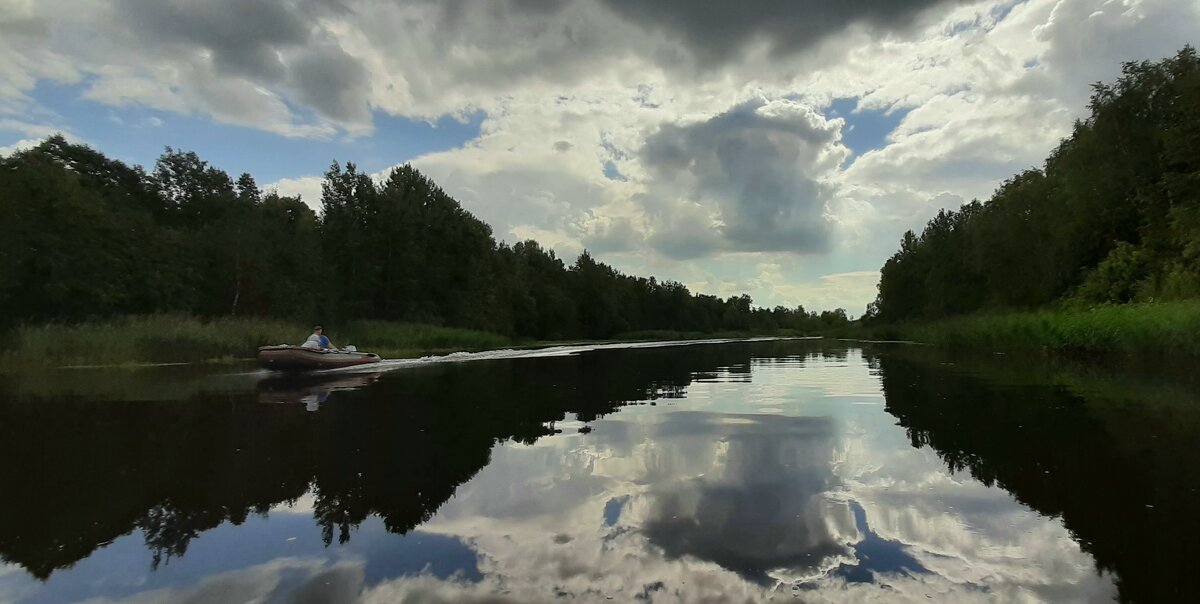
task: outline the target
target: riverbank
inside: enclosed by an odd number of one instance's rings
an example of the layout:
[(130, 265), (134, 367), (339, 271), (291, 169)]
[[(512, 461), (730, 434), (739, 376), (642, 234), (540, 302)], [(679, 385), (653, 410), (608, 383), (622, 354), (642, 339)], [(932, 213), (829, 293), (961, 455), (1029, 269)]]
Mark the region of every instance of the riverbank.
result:
[[(9, 344), (0, 354), (0, 368), (118, 365), (141, 366), (153, 364), (231, 362), (252, 358), (256, 349), (262, 345), (302, 342), (311, 331), (311, 325), (262, 318), (231, 318), (199, 319), (191, 315), (167, 315), (135, 316), (69, 325), (17, 326), (7, 337)], [(464, 329), (373, 321), (353, 321), (342, 326), (328, 325), (327, 332), (338, 346), (352, 345), (378, 353), (387, 358), (400, 358), (460, 350), (481, 350), (512, 345), (511, 339), (498, 334)]]
[(1134, 304), (1102, 306), (1086, 309), (1062, 309), (955, 317), (932, 322), (908, 323), (864, 327), (844, 334), (849, 337), (877, 340), (908, 340), (947, 348), (998, 351), (1048, 350), (1052, 351), (1152, 355), (1200, 355), (1200, 301)]
[[(231, 363), (252, 358), (255, 350), (264, 345), (302, 342), (311, 331), (311, 325), (279, 320), (252, 318), (227, 318), (201, 319), (186, 315), (135, 316), (69, 325), (57, 324), (15, 327), (5, 339), (9, 344), (0, 354), (0, 369), (114, 366), (136, 367), (185, 363)], [(337, 346), (353, 345), (361, 350), (374, 352), (387, 359), (409, 358), (454, 352), (586, 343), (594, 341), (576, 340), (547, 341), (516, 339), (490, 332), (430, 325), (374, 321), (352, 321), (342, 325), (327, 325), (326, 332)], [(797, 336), (801, 334), (790, 331), (767, 334), (746, 332), (713, 332), (643, 331), (617, 335), (613, 341), (654, 340), (679, 340), (744, 337), (759, 335)]]

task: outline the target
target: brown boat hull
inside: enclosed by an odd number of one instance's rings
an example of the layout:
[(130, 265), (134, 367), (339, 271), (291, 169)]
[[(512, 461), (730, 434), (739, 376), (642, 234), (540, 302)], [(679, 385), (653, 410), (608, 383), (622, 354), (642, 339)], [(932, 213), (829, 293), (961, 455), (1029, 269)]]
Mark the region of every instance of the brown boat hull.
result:
[(266, 346), (258, 349), (257, 358), (260, 364), (267, 369), (281, 371), (309, 371), (340, 368), (377, 363), (382, 359), (374, 353), (329, 351), (310, 349), (295, 346)]

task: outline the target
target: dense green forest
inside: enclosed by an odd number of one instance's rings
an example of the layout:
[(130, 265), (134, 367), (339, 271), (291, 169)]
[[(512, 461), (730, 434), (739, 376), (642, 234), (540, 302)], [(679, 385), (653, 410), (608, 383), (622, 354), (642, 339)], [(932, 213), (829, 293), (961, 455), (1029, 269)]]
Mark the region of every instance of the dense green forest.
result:
[(1190, 299), (1200, 298), (1200, 61), (1194, 48), (1186, 47), (1174, 57), (1157, 62), (1126, 63), (1116, 84), (1095, 84), (1088, 118), (1075, 124), (1072, 134), (1053, 151), (1041, 169), (1031, 169), (1006, 181), (987, 202), (972, 201), (957, 211), (940, 211), (919, 235), (905, 232), (899, 250), (884, 264), (877, 301), (868, 307), (865, 317), (882, 322), (934, 319), (979, 311), (1060, 307), (1089, 307), (1102, 304)]
[(466, 327), (531, 339), (604, 338), (635, 331), (815, 330), (847, 323), (844, 310), (808, 312), (801, 308), (755, 308), (747, 295), (725, 298), (690, 293), (681, 283), (625, 275), (584, 252), (569, 266), (535, 241), (497, 243), (490, 228), (415, 169), (406, 164), (379, 183), (352, 165), (334, 163), (325, 175), (320, 215), (299, 199), (261, 191), (248, 173), (235, 179), (191, 153), (167, 149), (149, 173), (55, 135), (32, 149), (0, 159), (0, 210), (6, 217), (6, 235), (0, 251), (0, 309), (9, 324), (86, 321), (117, 316), (177, 312), (203, 317), (264, 317), (333, 323), (366, 319)]

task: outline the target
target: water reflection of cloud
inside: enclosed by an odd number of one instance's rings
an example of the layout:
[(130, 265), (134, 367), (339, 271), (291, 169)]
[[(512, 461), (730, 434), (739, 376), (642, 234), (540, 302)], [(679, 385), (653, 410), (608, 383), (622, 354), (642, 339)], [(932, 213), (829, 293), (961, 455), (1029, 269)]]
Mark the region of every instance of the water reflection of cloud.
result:
[(761, 415), (719, 415), (676, 413), (671, 425), (691, 428), (675, 439), (723, 443), (721, 464), (695, 478), (657, 482), (647, 495), (649, 502), (641, 529), (653, 546), (660, 548), (668, 558), (692, 557), (713, 562), (752, 581), (767, 584), (783, 579), (813, 575), (834, 559), (848, 555), (847, 544), (858, 539), (846, 504), (825, 497), (833, 482), (829, 459), (835, 437), (833, 423), (825, 417), (777, 417)]
[[(352, 565), (360, 575), (353, 593), (404, 576), (428, 575), (440, 580), (470, 582), (482, 579), (475, 550), (456, 537), (416, 530), (401, 537), (385, 531), (382, 520), (373, 517), (361, 525), (350, 545), (325, 547), (310, 519), (292, 513), (269, 517), (252, 517), (240, 526), (222, 525), (198, 538), (187, 555), (150, 572), (140, 534), (125, 535), (75, 566), (72, 573), (56, 574), (42, 584), (23, 571), (0, 575), (0, 602), (34, 604), (84, 601), (89, 598), (104, 602), (186, 601), (223, 603), (232, 601), (295, 602), (289, 594), (302, 588), (309, 575)], [(271, 598), (256, 600), (251, 596), (261, 589), (273, 594)], [(341, 576), (321, 579), (338, 585)]]
[[(372, 575), (370, 563), (399, 548), (395, 534), (357, 535), (351, 545), (374, 539), (367, 562), (281, 558), (244, 570), (213, 575), (188, 588), (161, 589), (136, 595), (137, 601), (196, 598), (218, 592), (273, 602), (325, 575), (338, 589), (301, 594), (370, 602), (540, 602), (563, 598), (579, 601), (755, 602), (796, 593), (806, 602), (881, 602), (1104, 601), (1116, 596), (1111, 577), (1097, 575), (1091, 561), (1057, 519), (1041, 517), (998, 488), (984, 486), (965, 474), (950, 475), (933, 452), (911, 448), (904, 432), (882, 408), (878, 379), (857, 352), (750, 363), (751, 383), (693, 382), (686, 399), (669, 408), (632, 407), (590, 424), (592, 433), (565, 432), (530, 445), (510, 443), (493, 449), (490, 462), (408, 540), (434, 534), (454, 543), (464, 571), (406, 570)], [(307, 511), (312, 505), (302, 497), (283, 517)]]
[(838, 470), (847, 497), (861, 505), (874, 533), (885, 539), (908, 545), (906, 551), (950, 587), (985, 592), (997, 600), (1018, 599), (1041, 601), (1101, 601), (1117, 597), (1112, 577), (1096, 573), (1093, 559), (1082, 551), (1059, 520), (1045, 517), (1021, 504), (1002, 488), (985, 486), (964, 473), (950, 474), (933, 450), (912, 448), (904, 430), (894, 425), (895, 418), (877, 408), (856, 405), (843, 410), (842, 457)]
[(96, 598), (85, 600), (85, 604), (105, 604), (119, 602), (126, 604), (151, 604), (165, 602), (174, 602), (182, 604), (213, 604), (223, 602), (320, 602), (332, 604), (345, 604), (358, 601), (363, 589), (363, 574), (362, 562), (345, 561), (329, 565), (322, 560), (295, 558), (280, 558), (244, 569), (209, 576), (192, 585), (151, 590), (120, 599)]
[(316, 494), (311, 490), (294, 500), (282, 502), (272, 507), (269, 511), (270, 514), (293, 514), (311, 516), (316, 508)]
[(16, 564), (10, 564), (0, 561), (0, 604), (8, 604), (18, 602), (35, 593), (38, 588), (38, 582), (26, 572), (24, 568)]
[[(519, 503), (522, 499), (493, 500), (491, 486), (467, 484), (425, 529), (460, 535), (480, 552), (483, 580), (470, 586), (412, 576), (376, 586), (367, 596), (383, 601), (398, 594), (417, 593), (431, 601), (482, 601), (496, 593), (521, 601), (544, 601), (565, 593), (583, 601), (630, 600), (651, 585), (653, 602), (756, 601), (798, 589), (806, 601), (974, 601), (1019, 600), (1096, 601), (1115, 596), (1111, 577), (1096, 575), (1090, 561), (1057, 520), (1038, 516), (1000, 489), (985, 487), (965, 475), (948, 475), (936, 455), (909, 447), (903, 430), (882, 410), (878, 380), (856, 352), (844, 358), (804, 358), (802, 377), (784, 363), (755, 363), (752, 389), (726, 390), (724, 383), (693, 383), (682, 409), (714, 411), (616, 415), (593, 424), (593, 434), (546, 439), (530, 447), (502, 447), (494, 452), (493, 464), (474, 481), (533, 486), (558, 514), (518, 523), (489, 523), (485, 513)], [(868, 571), (873, 583), (854, 583)], [(789, 416), (764, 413), (786, 407)]]

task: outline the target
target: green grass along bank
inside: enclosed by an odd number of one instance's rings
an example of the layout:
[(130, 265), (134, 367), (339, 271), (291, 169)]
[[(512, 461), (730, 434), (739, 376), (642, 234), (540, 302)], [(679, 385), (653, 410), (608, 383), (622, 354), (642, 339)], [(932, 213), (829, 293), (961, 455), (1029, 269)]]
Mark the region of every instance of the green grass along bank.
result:
[[(183, 313), (143, 316), (130, 316), (94, 322), (16, 326), (5, 339), (9, 343), (0, 353), (0, 369), (95, 366), (137, 366), (174, 363), (209, 363), (232, 362), (251, 358), (259, 346), (284, 343), (299, 344), (311, 331), (311, 325), (273, 319), (253, 318), (224, 318), (202, 319)], [(326, 333), (337, 346), (355, 345), (360, 350), (374, 352), (385, 358), (408, 358), (461, 351), (477, 351), (511, 347), (525, 347), (581, 342), (547, 341), (513, 338), (485, 331), (431, 325), (361, 320), (327, 326)], [(711, 333), (657, 330), (622, 333), (613, 340), (671, 340), (770, 335), (789, 336), (804, 335), (790, 330), (776, 330), (769, 333), (724, 331)]]
[(847, 332), (846, 336), (876, 340), (903, 340), (956, 349), (1018, 352), (1040, 350), (1108, 354), (1125, 354), (1155, 356), (1168, 355), (1200, 356), (1200, 301), (1107, 305), (1090, 308), (1063, 308), (1021, 312), (964, 315), (932, 321), (860, 326)]
[[(933, 321), (853, 326), (829, 331), (823, 335), (878, 340), (905, 340), (954, 349), (1016, 352), (1038, 350), (1069, 352), (1200, 356), (1200, 301), (1132, 304), (960, 316)], [(0, 354), (0, 369), (101, 365), (142, 365), (162, 363), (229, 362), (250, 358), (259, 345), (302, 342), (310, 331), (311, 325), (271, 319), (247, 318), (202, 319), (187, 315), (171, 314), (127, 317), (95, 322), (17, 326), (4, 339), (9, 343)], [(338, 346), (350, 344), (388, 358), (403, 358), (452, 352), (567, 343), (508, 338), (504, 335), (469, 329), (378, 321), (352, 321), (326, 329)], [(791, 336), (810, 335), (789, 330), (768, 332), (718, 332), (644, 331), (621, 334), (615, 340), (676, 340), (763, 335)]]
[[(264, 318), (229, 318), (203, 319), (181, 314), (119, 317), (109, 320), (71, 324), (26, 325), (14, 328), (7, 338), (9, 344), (0, 354), (0, 368), (102, 365), (141, 365), (166, 363), (227, 362), (251, 358), (259, 346), (284, 343), (299, 344), (311, 333), (311, 325)], [(403, 358), (445, 351), (486, 349), (511, 345), (513, 341), (501, 335), (468, 329), (371, 321), (355, 321), (327, 327), (327, 333), (338, 347), (353, 344), (360, 349), (379, 353), (386, 358)]]

